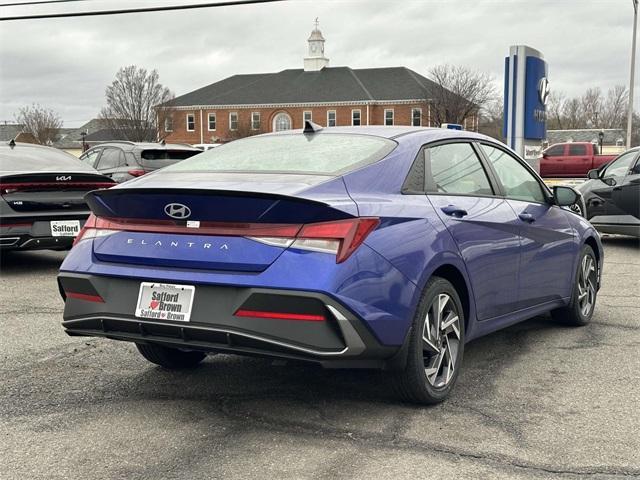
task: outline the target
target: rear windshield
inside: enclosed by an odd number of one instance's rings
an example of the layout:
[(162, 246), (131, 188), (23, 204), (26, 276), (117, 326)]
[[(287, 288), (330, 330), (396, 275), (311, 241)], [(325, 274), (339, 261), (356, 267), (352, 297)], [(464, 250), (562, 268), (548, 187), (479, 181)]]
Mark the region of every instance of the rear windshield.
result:
[(198, 151), (182, 150), (143, 150), (141, 153), (141, 157), (143, 160), (147, 160), (151, 161), (156, 160), (183, 160), (191, 157), (202, 152)]
[(63, 151), (53, 148), (32, 146), (18, 143), (14, 148), (7, 146), (0, 147), (0, 172), (6, 173), (15, 172), (26, 172), (69, 171), (97, 173), (96, 170), (80, 161), (79, 159)]
[(393, 150), (397, 143), (384, 138), (366, 135), (342, 134), (317, 134), (313, 135), (295, 134), (263, 136), (234, 141), (217, 148), (209, 150), (183, 162), (167, 167), (166, 171), (248, 172), (271, 172), (337, 175), (380, 160)]

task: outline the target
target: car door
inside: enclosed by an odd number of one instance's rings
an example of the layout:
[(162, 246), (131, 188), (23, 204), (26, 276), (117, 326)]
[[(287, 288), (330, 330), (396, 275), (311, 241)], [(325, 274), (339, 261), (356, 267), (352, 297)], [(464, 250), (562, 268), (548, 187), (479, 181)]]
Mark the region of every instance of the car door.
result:
[(545, 151), (540, 163), (540, 167), (541, 175), (545, 177), (553, 177), (561, 174), (566, 145), (555, 145), (550, 147)]
[(521, 246), (518, 277), (518, 308), (523, 309), (570, 296), (571, 292), (574, 264), (578, 248), (573, 231), (567, 218), (568, 212), (550, 203), (550, 193), (539, 178), (525, 163), (507, 150), (492, 144), (482, 143), (481, 149), (500, 184), (504, 197), (518, 218), (520, 226), (519, 230)]
[(116, 180), (119, 172), (119, 168), (125, 165), (124, 153), (121, 149), (114, 147), (105, 147), (99, 159), (97, 166), (99, 172)]
[(632, 216), (636, 219), (640, 219), (640, 158), (636, 155), (635, 161), (624, 178), (621, 184), (613, 187), (612, 202), (620, 211)]
[(592, 169), (592, 157), (588, 155), (587, 149), (587, 145), (580, 143), (568, 144), (568, 157), (561, 167), (561, 175), (566, 176), (584, 176), (588, 170)]
[(506, 201), (497, 194), (475, 147), (469, 142), (448, 142), (427, 146), (422, 152), (425, 163), (425, 189), (429, 200), (454, 239), (464, 260), (475, 298), (478, 320), (485, 320), (514, 311), (517, 300), (517, 276), (520, 245), (518, 219)]
[[(602, 172), (597, 184), (592, 191), (602, 202), (600, 210), (602, 216), (608, 217), (608, 219), (596, 219), (600, 223), (619, 223), (613, 217), (629, 215), (638, 216), (638, 198), (637, 194), (639, 186), (638, 181), (637, 166), (634, 167), (639, 152), (635, 150), (624, 153), (607, 166)], [(632, 203), (635, 196), (636, 205)]]

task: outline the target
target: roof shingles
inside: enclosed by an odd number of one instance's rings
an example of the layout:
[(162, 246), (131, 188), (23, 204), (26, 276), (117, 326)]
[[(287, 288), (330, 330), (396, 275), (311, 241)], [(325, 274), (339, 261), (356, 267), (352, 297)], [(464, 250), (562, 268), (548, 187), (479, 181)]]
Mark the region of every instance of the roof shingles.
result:
[(333, 67), (315, 71), (305, 71), (301, 69), (290, 69), (275, 73), (236, 75), (175, 98), (168, 105), (176, 107), (226, 105), (252, 105), (375, 101), (430, 99), (429, 90), (434, 86), (433, 82), (404, 67), (360, 69), (352, 69), (348, 67)]

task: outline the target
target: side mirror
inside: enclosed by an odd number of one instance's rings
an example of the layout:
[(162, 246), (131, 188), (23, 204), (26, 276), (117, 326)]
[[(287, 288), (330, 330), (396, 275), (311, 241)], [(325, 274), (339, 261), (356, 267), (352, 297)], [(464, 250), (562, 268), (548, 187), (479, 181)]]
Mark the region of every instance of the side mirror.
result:
[(610, 177), (603, 179), (603, 182), (609, 186), (615, 186), (617, 183), (615, 179), (611, 177)]
[(565, 186), (553, 186), (553, 193), (554, 203), (559, 206), (570, 206), (576, 204), (579, 200), (581, 196), (580, 193), (571, 187)]
[(587, 176), (590, 179), (598, 179), (599, 177), (599, 170), (597, 169), (592, 169), (588, 171)]
[(547, 158), (548, 156), (548, 154), (544, 152), (542, 154), (542, 158)]

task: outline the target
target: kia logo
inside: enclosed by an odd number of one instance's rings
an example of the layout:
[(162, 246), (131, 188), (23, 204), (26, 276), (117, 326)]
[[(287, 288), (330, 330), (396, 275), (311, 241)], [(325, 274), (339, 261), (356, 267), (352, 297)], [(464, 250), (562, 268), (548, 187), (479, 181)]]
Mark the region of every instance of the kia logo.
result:
[(188, 218), (191, 214), (190, 208), (185, 205), (178, 203), (169, 203), (164, 208), (165, 213), (170, 217), (177, 219), (184, 219)]
[(72, 177), (70, 176), (56, 176), (56, 181), (67, 181), (71, 180)]
[(546, 77), (542, 77), (539, 82), (538, 86), (538, 90), (539, 98), (542, 104), (546, 106), (550, 92), (550, 89), (548, 80)]

